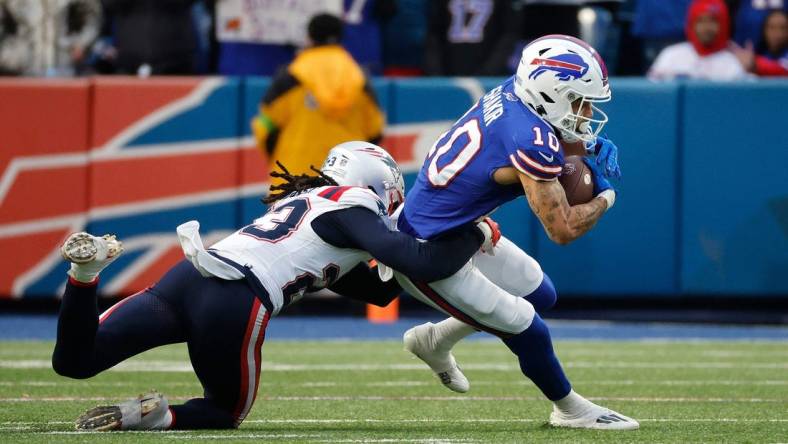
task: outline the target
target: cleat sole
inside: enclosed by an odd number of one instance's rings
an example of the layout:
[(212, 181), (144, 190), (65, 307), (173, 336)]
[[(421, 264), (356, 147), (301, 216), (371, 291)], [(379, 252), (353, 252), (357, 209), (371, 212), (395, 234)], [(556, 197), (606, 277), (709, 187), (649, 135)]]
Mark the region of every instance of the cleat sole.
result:
[(68, 239), (61, 250), (62, 254), (65, 259), (74, 263), (81, 264), (89, 262), (96, 258), (97, 249), (90, 234), (84, 232), (72, 234)]
[(120, 429), (122, 422), (122, 414), (119, 407), (115, 406), (98, 406), (86, 412), (76, 420), (76, 430), (88, 430), (101, 431), (116, 430)]

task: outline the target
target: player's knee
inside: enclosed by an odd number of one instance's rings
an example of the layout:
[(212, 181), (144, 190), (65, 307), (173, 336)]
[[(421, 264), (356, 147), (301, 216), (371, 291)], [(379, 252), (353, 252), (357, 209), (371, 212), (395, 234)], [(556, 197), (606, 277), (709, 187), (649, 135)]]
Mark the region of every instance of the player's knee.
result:
[(94, 369), (79, 365), (70, 360), (64, 359), (55, 354), (52, 359), (52, 365), (53, 369), (58, 375), (74, 379), (87, 379), (98, 374)]
[(541, 313), (553, 307), (557, 300), (557, 294), (554, 285), (548, 275), (544, 272), (542, 280), (538, 288), (525, 297), (534, 307), (537, 312)]
[(549, 342), (550, 338), (550, 335), (546, 325), (540, 316), (535, 312), (530, 321), (526, 327), (520, 331), (507, 338), (507, 341), (511, 342), (515, 342), (528, 340), (533, 341), (542, 341), (546, 338)]
[(535, 307), (524, 298), (516, 298), (513, 309), (507, 314), (507, 322), (503, 325), (506, 328), (502, 329), (510, 334), (516, 334), (525, 330), (530, 326), (536, 314)]

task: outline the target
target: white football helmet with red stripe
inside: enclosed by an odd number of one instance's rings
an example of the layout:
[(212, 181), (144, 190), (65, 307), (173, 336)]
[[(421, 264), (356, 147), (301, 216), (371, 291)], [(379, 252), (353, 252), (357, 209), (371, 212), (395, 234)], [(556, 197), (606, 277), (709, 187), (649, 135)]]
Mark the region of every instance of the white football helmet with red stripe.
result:
[(323, 173), (335, 180), (339, 185), (348, 186), (358, 186), (371, 189), (383, 202), (390, 216), (404, 200), (404, 181), (400, 170), (395, 160), (382, 148), (369, 142), (359, 141), (341, 143), (330, 150), (321, 169)]
[[(516, 73), (514, 90), (519, 99), (530, 106), (545, 120), (559, 130), (563, 139), (570, 142), (581, 140), (588, 142), (594, 141), (608, 119), (606, 114), (596, 107), (593, 103), (609, 101), (611, 96), (606, 66), (596, 50), (581, 40), (573, 37), (562, 35), (547, 35), (532, 42), (525, 47)], [(586, 103), (590, 103), (593, 113), (590, 118), (580, 115)], [(572, 103), (579, 100), (576, 111), (572, 108)]]

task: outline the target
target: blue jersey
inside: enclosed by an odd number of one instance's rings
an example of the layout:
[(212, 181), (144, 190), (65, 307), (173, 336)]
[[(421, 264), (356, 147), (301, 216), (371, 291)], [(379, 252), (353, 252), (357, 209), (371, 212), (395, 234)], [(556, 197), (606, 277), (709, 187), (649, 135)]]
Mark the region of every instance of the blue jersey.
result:
[(500, 185), (493, 180), (493, 173), (499, 168), (512, 167), (536, 180), (554, 180), (561, 173), (564, 162), (563, 150), (551, 126), (537, 115), (533, 110), (518, 99), (513, 90), (514, 76), (485, 95), (436, 141), (429, 151), (415, 184), (408, 194), (398, 224), (399, 230), (423, 239), (429, 239), (489, 214), (501, 205), (523, 194), (522, 184)]

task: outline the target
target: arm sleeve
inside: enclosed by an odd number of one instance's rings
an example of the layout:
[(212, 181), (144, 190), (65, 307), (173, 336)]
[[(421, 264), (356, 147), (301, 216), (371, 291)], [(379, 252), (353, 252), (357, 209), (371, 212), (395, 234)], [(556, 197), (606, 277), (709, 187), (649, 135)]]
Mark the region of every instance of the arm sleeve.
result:
[(290, 73), (287, 69), (282, 69), (274, 77), (269, 88), (266, 92), (261, 101), (260, 107), (261, 115), (269, 119), (272, 126), (277, 128), (282, 126), (290, 119), (290, 107), (288, 103), (287, 97), (300, 83), (297, 78)]
[(285, 96), (299, 84), (298, 80), (285, 69), (278, 72), (272, 81), (271, 85), (263, 97), (260, 104), (258, 115), (253, 118), (251, 122), (251, 129), (254, 136), (260, 149), (269, 155), (273, 152), (279, 128), (287, 122), (290, 116), (288, 102)]
[(786, 66), (777, 61), (771, 60), (763, 56), (756, 56), (755, 61), (755, 71), (758, 76), (788, 76), (788, 62), (785, 63)]
[(480, 230), (472, 225), (428, 242), (422, 242), (404, 233), (389, 230), (382, 218), (368, 209), (360, 207), (352, 207), (323, 214), (313, 220), (312, 227), (319, 237), (330, 244), (340, 248), (353, 248), (367, 251), (377, 260), (415, 280), (430, 282), (443, 279), (457, 272), (478, 250), (483, 240), (483, 236)]
[(342, 277), (329, 287), (333, 291), (345, 297), (382, 307), (386, 306), (401, 293), (402, 289), (395, 279), (392, 279), (387, 282), (382, 282), (378, 275), (377, 268), (371, 268), (365, 263), (361, 263)]

